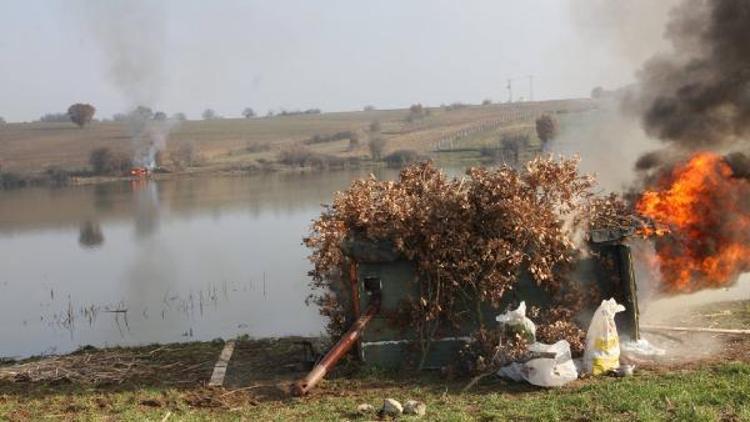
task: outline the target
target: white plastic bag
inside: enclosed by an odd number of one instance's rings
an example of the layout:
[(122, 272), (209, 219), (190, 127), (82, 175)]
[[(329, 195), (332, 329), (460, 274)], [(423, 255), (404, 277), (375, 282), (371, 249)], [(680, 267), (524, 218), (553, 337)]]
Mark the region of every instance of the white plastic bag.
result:
[(509, 311), (496, 317), (496, 321), (504, 326), (506, 335), (511, 335), (518, 334), (525, 338), (528, 343), (534, 343), (536, 328), (534, 323), (530, 319), (526, 317), (526, 306), (524, 301), (522, 301), (517, 309)]
[(565, 340), (561, 340), (552, 345), (548, 345), (541, 343), (536, 343), (527, 349), (532, 352), (540, 352), (555, 353), (555, 358), (539, 358), (528, 361), (525, 365), (528, 371), (526, 378), (528, 382), (534, 385), (546, 387), (558, 387), (568, 383), (577, 379), (578, 375), (576, 368), (571, 356), (570, 344)]
[(624, 311), (625, 307), (619, 304), (612, 298), (608, 300), (603, 300), (601, 304), (595, 312), (589, 327), (586, 337), (586, 344), (584, 354), (585, 372), (595, 375), (605, 374), (619, 368), (620, 348), (618, 335), (614, 319), (616, 313)]
[(552, 345), (540, 343), (535, 343), (528, 347), (529, 352), (544, 353), (554, 353), (554, 358), (539, 358), (530, 360), (524, 363), (519, 363), (515, 362), (500, 369), (497, 374), (502, 377), (511, 379), (518, 382), (524, 380), (534, 385), (545, 387), (558, 387), (577, 379), (578, 375), (575, 365), (571, 357), (570, 345), (566, 340), (562, 340)]

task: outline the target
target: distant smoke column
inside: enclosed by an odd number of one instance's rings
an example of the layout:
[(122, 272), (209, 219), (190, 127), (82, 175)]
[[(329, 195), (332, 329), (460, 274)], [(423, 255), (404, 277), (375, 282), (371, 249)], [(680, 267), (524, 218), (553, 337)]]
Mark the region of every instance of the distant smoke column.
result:
[[(91, 37), (101, 52), (106, 64), (107, 75), (132, 110), (139, 106), (153, 107), (158, 101), (165, 81), (164, 62), (166, 50), (166, 11), (164, 2), (145, 0), (118, 0), (96, 1), (79, 0), (76, 4), (79, 14), (90, 31)], [(154, 168), (157, 151), (165, 149), (168, 131), (174, 126), (174, 122), (157, 122), (148, 117), (131, 112), (129, 124), (134, 144), (134, 162), (138, 165), (150, 168)]]
[(153, 105), (158, 99), (164, 84), (164, 58), (166, 47), (166, 10), (163, 2), (144, 0), (118, 0), (96, 1), (79, 0), (76, 4), (84, 23), (90, 30), (92, 40), (96, 43), (106, 62), (108, 77), (131, 107), (142, 105)]
[(145, 122), (141, 132), (134, 135), (133, 137), (135, 144), (135, 164), (154, 170), (157, 164), (156, 159), (157, 152), (166, 150), (168, 136), (170, 132), (179, 122), (173, 119), (162, 121), (149, 121)]

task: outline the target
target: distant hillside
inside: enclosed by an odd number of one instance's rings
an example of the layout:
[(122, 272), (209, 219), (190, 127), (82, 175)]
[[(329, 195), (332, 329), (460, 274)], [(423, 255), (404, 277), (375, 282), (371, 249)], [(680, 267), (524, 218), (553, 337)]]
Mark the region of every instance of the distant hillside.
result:
[[(521, 132), (533, 135), (534, 119), (543, 113), (570, 113), (592, 108), (596, 104), (586, 99), (554, 101), (427, 108), (416, 114), (408, 109), (347, 112), (240, 119), (224, 119), (182, 122), (171, 131), (163, 162), (167, 169), (172, 165), (171, 158), (182, 145), (191, 144), (198, 158), (190, 171), (230, 169), (256, 163), (276, 162), (281, 152), (295, 147), (336, 157), (369, 157), (368, 141), (376, 137), (385, 139), (384, 154), (401, 149), (409, 149), (426, 154), (453, 148), (479, 147), (498, 142), (502, 133)], [(52, 168), (70, 171), (88, 168), (89, 153), (97, 147), (106, 147), (115, 152), (132, 155), (133, 146), (127, 125), (119, 122), (96, 122), (81, 129), (70, 123), (15, 123), (0, 125), (0, 164), (2, 171), (23, 174), (38, 174)]]

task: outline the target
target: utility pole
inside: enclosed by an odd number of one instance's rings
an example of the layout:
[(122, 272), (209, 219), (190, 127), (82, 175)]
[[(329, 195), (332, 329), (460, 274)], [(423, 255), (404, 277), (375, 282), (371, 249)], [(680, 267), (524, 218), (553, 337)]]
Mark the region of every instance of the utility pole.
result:
[(533, 75), (528, 75), (529, 83), (529, 101), (533, 101)]
[(513, 102), (512, 89), (512, 83), (513, 79), (512, 78), (508, 78), (507, 81), (507, 87), (506, 87), (508, 91), (508, 103), (512, 103)]
[[(524, 78), (518, 77), (516, 78), (508, 78), (506, 87), (508, 91), (508, 102), (511, 103), (513, 102), (512, 82), (523, 79)], [(533, 101), (533, 75), (527, 75), (526, 77), (528, 80), (528, 101)]]

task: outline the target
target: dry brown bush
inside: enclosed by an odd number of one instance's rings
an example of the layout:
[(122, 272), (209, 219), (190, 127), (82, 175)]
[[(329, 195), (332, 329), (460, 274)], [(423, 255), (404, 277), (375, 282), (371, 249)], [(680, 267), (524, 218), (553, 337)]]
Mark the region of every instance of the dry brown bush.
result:
[(505, 165), (494, 169), (471, 168), (462, 179), (450, 179), (430, 162), (413, 165), (402, 170), (397, 181), (378, 181), (374, 177), (355, 181), (349, 189), (336, 195), (334, 201), (313, 224), (311, 235), (303, 241), (311, 250), (313, 284), (320, 294), (315, 298), (323, 315), (330, 317), (329, 332), (338, 336), (345, 328), (346, 312), (336, 299), (334, 291), (341, 291), (341, 270), (345, 259), (339, 247), (345, 238), (391, 242), (401, 255), (415, 264), (421, 296), (408, 305), (408, 324), (416, 328), (424, 353), (439, 325), (474, 323), (482, 330), (486, 325), (480, 308), (484, 305), (498, 306), (506, 293), (513, 288), (522, 272), (527, 272), (533, 280), (554, 295), (567, 285), (567, 272), (580, 252), (574, 242), (575, 234), (595, 221), (602, 225), (608, 218), (592, 218), (589, 213), (610, 210), (593, 197), (594, 179), (577, 173), (577, 159), (558, 159), (541, 157), (528, 162), (521, 171)]
[(92, 170), (96, 175), (122, 175), (127, 173), (132, 166), (132, 162), (130, 158), (124, 154), (120, 153), (113, 153), (109, 148), (103, 147), (94, 149), (90, 154), (89, 160)]
[(373, 160), (378, 160), (382, 158), (387, 143), (385, 139), (381, 137), (377, 137), (370, 140), (368, 144), (370, 155)]
[(186, 141), (182, 141), (178, 147), (170, 154), (173, 164), (177, 167), (183, 169), (190, 167), (195, 163), (197, 156), (196, 148), (193, 142)]
[(536, 119), (536, 128), (537, 134), (540, 140), (545, 143), (557, 137), (559, 130), (559, 125), (557, 120), (551, 114), (545, 114)]

